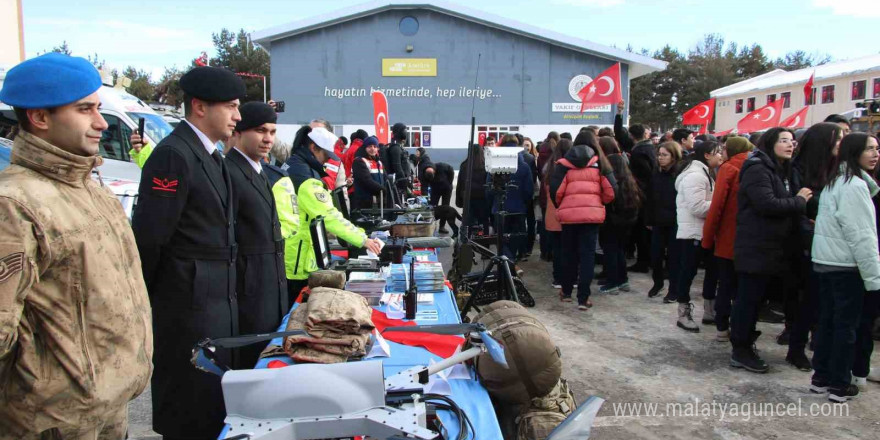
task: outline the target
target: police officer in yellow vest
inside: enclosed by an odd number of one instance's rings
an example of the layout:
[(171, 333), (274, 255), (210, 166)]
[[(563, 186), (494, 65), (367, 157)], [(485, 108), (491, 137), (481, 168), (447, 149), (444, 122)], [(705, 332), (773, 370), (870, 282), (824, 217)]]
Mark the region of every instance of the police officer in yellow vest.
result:
[(326, 176), (323, 164), (332, 157), (337, 137), (322, 127), (312, 128), (304, 125), (298, 131), (294, 142), (293, 153), (286, 163), (288, 167), (287, 171), (290, 176), (295, 188), (300, 220), (300, 227), (287, 249), (293, 251), (286, 255), (288, 261), (293, 260), (293, 274), (288, 274), (288, 290), (293, 299), (307, 283), (308, 274), (318, 269), (313, 252), (309, 225), (312, 220), (319, 216), (323, 217), (327, 231), (355, 246), (367, 249), (378, 254), (381, 250), (380, 240), (369, 239), (363, 231), (345, 219), (333, 205), (331, 196), (321, 179)]

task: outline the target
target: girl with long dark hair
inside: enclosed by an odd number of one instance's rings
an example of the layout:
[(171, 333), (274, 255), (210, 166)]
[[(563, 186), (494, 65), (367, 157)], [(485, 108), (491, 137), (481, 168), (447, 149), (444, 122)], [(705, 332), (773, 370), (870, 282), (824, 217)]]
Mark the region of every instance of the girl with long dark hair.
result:
[[(552, 257), (552, 288), (561, 289), (563, 254), (561, 246), (561, 237), (562, 227), (557, 217), (556, 205), (548, 200), (544, 214), (545, 228), (547, 233), (548, 251)], [(572, 146), (572, 142), (567, 139), (561, 139), (559, 142), (554, 144), (554, 149), (547, 163), (552, 166), (548, 166), (541, 180), (542, 186), (541, 190), (544, 195), (545, 199), (549, 199), (549, 187), (550, 175), (553, 168), (552, 165), (564, 157), (568, 153)], [(563, 302), (567, 299), (563, 297)], [(568, 298), (569, 303), (572, 300)]]
[(693, 306), (690, 295), (690, 288), (701, 260), (705, 263), (706, 268), (702, 293), (704, 301), (704, 321), (711, 317), (709, 324), (714, 323), (714, 303), (718, 279), (716, 267), (710, 251), (704, 251), (701, 245), (703, 226), (711, 204), (715, 181), (715, 169), (722, 164), (721, 148), (716, 141), (706, 141), (697, 144), (685, 163), (682, 171), (676, 179), (675, 184), (677, 194), (676, 198), (677, 230), (676, 237), (680, 251), (681, 264), (676, 298), (679, 304), (677, 326), (687, 331), (699, 332), (699, 328), (693, 320)]
[[(786, 322), (784, 331), (788, 331), (788, 350), (786, 361), (802, 371), (810, 371), (812, 367), (805, 353), (809, 333), (816, 323), (819, 311), (819, 282), (818, 275), (813, 269), (810, 255), (812, 246), (815, 222), (822, 191), (837, 168), (837, 156), (843, 132), (839, 125), (832, 123), (820, 123), (812, 126), (803, 133), (799, 142), (797, 154), (792, 161), (793, 177), (796, 187), (805, 187), (813, 190), (813, 196), (807, 204), (805, 215), (801, 217), (799, 222), (801, 251), (792, 271), (798, 275), (798, 280), (792, 280), (795, 288), (786, 288)], [(783, 335), (780, 342), (786, 342)]]
[(599, 142), (613, 170), (617, 186), (614, 201), (606, 206), (606, 214), (605, 221), (600, 230), (599, 240), (605, 260), (605, 270), (607, 277), (604, 283), (600, 283), (599, 293), (616, 294), (619, 290), (630, 291), (627, 274), (625, 251), (624, 247), (633, 224), (635, 224), (643, 198), (642, 194), (630, 170), (626, 158), (620, 151), (616, 140), (611, 137), (600, 137)]
[(797, 239), (796, 218), (804, 214), (807, 201), (813, 196), (810, 188), (802, 188), (795, 197), (791, 195), (791, 159), (794, 149), (794, 133), (788, 128), (771, 128), (760, 138), (757, 148), (744, 163), (740, 175), (740, 188), (738, 200), (736, 239), (734, 246), (734, 260), (738, 278), (737, 298), (732, 311), (730, 340), (733, 347), (730, 362), (731, 366), (762, 374), (770, 368), (757, 354), (753, 346), (760, 333), (756, 329), (758, 311), (772, 283), (790, 268), (788, 245)]
[(811, 391), (818, 393), (829, 392), (829, 401), (844, 402), (859, 394), (858, 386), (851, 384), (856, 352), (864, 359), (865, 352), (856, 346), (858, 323), (866, 295), (878, 295), (880, 290), (880, 259), (875, 213), (872, 197), (880, 193), (880, 188), (871, 176), (880, 157), (877, 138), (863, 133), (854, 133), (844, 137), (839, 148), (839, 167), (832, 173), (820, 199), (812, 247), (812, 260), (820, 282), (819, 290), (820, 310), (815, 351), (812, 362), (814, 372), (811, 383)]

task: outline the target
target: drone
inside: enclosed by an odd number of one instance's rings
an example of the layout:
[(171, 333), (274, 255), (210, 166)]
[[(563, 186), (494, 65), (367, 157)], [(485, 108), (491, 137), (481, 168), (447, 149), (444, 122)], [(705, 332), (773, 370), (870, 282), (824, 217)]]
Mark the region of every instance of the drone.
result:
[[(415, 366), (384, 379), (382, 361), (366, 361), (331, 364), (298, 364), (276, 369), (232, 370), (215, 359), (213, 353), (216, 348), (236, 348), (280, 337), (307, 334), (300, 330), (235, 337), (202, 340), (193, 349), (192, 363), (196, 368), (220, 377), (226, 410), (225, 427), (218, 438), (222, 440), (294, 440), (348, 438), (361, 435), (377, 439), (401, 440), (418, 439), (424, 440), (441, 439), (441, 434), (429, 428), (427, 422), (429, 406), (450, 410), (459, 417), (460, 439), (479, 438), (466, 416), (452, 400), (443, 396), (426, 394), (425, 389), (431, 375), (487, 352), (494, 362), (508, 368), (503, 348), (482, 323), (423, 325), (387, 328), (383, 331), (408, 332), (423, 332), (445, 335), (465, 335), (470, 345), (468, 349), (429, 366)], [(552, 432), (548, 440), (581, 440), (588, 438), (593, 419), (603, 401), (595, 397), (584, 403)]]

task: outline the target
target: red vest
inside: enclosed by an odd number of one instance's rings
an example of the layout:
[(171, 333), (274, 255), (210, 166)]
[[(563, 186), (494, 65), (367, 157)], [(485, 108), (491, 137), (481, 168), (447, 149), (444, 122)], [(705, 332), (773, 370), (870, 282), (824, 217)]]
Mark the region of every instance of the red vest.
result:
[(555, 196), (558, 204), (557, 217), (561, 224), (600, 224), (604, 222), (605, 216), (605, 209), (604, 205), (612, 202), (614, 198), (614, 193), (609, 181), (602, 175), (597, 163), (599, 158), (595, 155), (584, 168), (577, 168), (566, 159), (561, 159), (556, 163), (569, 168)]

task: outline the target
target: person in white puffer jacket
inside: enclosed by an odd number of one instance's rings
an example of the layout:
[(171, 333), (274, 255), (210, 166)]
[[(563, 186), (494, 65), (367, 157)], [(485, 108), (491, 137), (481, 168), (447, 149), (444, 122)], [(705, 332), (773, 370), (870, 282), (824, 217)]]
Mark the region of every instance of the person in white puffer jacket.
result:
[(701, 243), (704, 222), (709, 211), (713, 193), (715, 169), (722, 164), (721, 146), (715, 141), (707, 141), (697, 145), (675, 182), (677, 194), (676, 205), (678, 229), (676, 236), (680, 251), (680, 269), (678, 287), (676, 298), (679, 304), (677, 326), (689, 332), (699, 332), (699, 328), (693, 320), (693, 306), (690, 295), (690, 289), (700, 261), (704, 259), (706, 270), (703, 287), (704, 309), (703, 324), (714, 324), (714, 303), (717, 287), (717, 272), (712, 250), (703, 250)]

